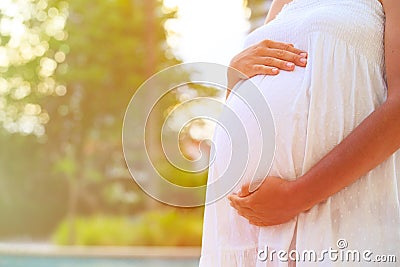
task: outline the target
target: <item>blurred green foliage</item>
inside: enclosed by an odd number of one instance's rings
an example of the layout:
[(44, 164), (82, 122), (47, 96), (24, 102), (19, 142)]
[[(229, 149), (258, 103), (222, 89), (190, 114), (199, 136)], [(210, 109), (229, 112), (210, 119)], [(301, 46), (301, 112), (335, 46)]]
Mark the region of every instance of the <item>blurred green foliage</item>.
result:
[[(175, 16), (175, 11), (162, 9), (162, 1), (154, 0), (149, 1), (123, 0), (101, 1), (80, 1), (41, 0), (13, 2), (0, 7), (0, 48), (2, 55), (0, 66), (0, 174), (0, 238), (46, 238), (63, 219), (73, 221), (76, 216), (104, 213), (113, 216), (131, 216), (145, 210), (156, 202), (142, 192), (130, 177), (123, 158), (121, 140), (122, 123), (126, 107), (135, 90), (153, 73), (180, 62), (173, 55), (166, 42), (165, 21)], [(176, 104), (177, 100), (172, 94), (161, 108)], [(74, 238), (70, 237), (69, 244), (75, 244)]]
[[(0, 4), (0, 226), (0, 239), (47, 239), (55, 230), (54, 239), (60, 244), (103, 245), (199, 245), (201, 240), (202, 209), (180, 210), (162, 205), (143, 193), (130, 176), (124, 161), (121, 140), (122, 124), (125, 110), (136, 89), (153, 74), (166, 67), (180, 63), (168, 46), (164, 22), (176, 16), (176, 11), (163, 8), (161, 0), (110, 0), (106, 1), (54, 0), (20, 1), (9, 1), (10, 6)], [(205, 183), (207, 175), (205, 171), (194, 176), (176, 169), (155, 157), (156, 166), (171, 181), (180, 185), (197, 186)], [(155, 129), (160, 126), (168, 110), (180, 101), (178, 93), (172, 93), (163, 100), (156, 114), (160, 114)], [(192, 86), (192, 90), (197, 92), (195, 96), (215, 95), (215, 90), (202, 86)], [(136, 161), (139, 169), (144, 158), (138, 153)], [(168, 138), (176, 138), (176, 132), (171, 132)], [(148, 212), (154, 208), (162, 211)], [(184, 77), (188, 73), (176, 73)]]
[[(167, 211), (166, 210), (155, 211), (147, 212), (138, 217), (131, 219), (125, 217), (105, 216), (82, 217), (78, 218), (74, 221), (77, 235), (76, 244), (84, 246), (108, 246), (112, 245), (119, 246), (201, 246), (202, 222), (201, 217), (198, 212), (187, 211), (185, 212), (179, 212), (175, 210)], [(68, 222), (64, 221), (57, 229), (53, 237), (55, 243), (61, 245), (68, 245), (68, 240), (69, 232)]]
[(43, 144), (38, 143), (35, 136), (28, 136), (10, 135), (0, 131), (0, 237), (9, 239), (32, 238), (36, 238), (48, 235), (57, 225), (60, 220), (65, 216), (66, 208), (65, 202), (67, 198), (67, 182), (51, 174), (51, 169), (45, 155), (45, 151), (43, 151)]

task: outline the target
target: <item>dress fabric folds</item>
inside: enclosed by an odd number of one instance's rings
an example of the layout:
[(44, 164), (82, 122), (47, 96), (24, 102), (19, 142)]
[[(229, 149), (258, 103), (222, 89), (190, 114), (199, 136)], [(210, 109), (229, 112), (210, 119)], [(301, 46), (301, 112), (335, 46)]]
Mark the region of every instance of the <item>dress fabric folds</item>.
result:
[[(248, 81), (256, 84), (269, 104), (274, 119), (276, 135), (276, 149), (269, 175), (290, 179), (295, 179), (305, 173), (386, 100), (387, 90), (385, 75), (383, 38), (385, 17), (382, 5), (378, 0), (293, 0), (283, 8), (274, 20), (250, 33), (245, 40), (244, 48), (266, 39), (289, 43), (308, 52), (308, 62), (306, 68), (298, 67), (292, 72), (282, 71), (276, 76), (258, 75), (235, 86), (234, 90), (241, 90)], [(294, 249), (299, 253), (312, 249), (319, 258), (325, 250), (334, 249), (340, 251), (356, 250), (360, 252), (361, 260), (331, 259), (326, 254), (324, 259), (298, 260), (295, 266), (400, 266), (393, 263), (381, 263), (373, 261), (377, 255), (394, 255), (400, 263), (400, 155), (398, 150), (378, 166), (338, 193), (284, 224), (268, 227), (259, 227), (252, 225), (232, 208), (226, 197), (205, 206), (203, 237), (200, 267), (245, 267), (294, 266), (295, 263), (276, 258), (260, 259), (260, 250), (290, 251)], [(227, 141), (220, 133), (222, 129), (217, 126), (214, 136), (215, 159), (210, 166), (208, 184), (218, 179), (229, 152), (226, 147)], [(241, 116), (246, 117), (249, 110), (235, 100), (235, 95), (231, 95), (225, 104)], [(254, 134), (249, 141), (250, 148), (255, 147), (262, 141), (253, 124), (245, 121), (245, 127)], [(241, 188), (239, 184), (233, 191)]]

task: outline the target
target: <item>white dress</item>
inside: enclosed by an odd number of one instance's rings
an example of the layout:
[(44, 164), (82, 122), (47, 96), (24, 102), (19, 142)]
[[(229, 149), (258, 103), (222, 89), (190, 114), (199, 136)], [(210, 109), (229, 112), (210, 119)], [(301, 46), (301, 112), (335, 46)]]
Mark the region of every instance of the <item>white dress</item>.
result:
[[(277, 76), (258, 75), (250, 79), (259, 87), (269, 104), (275, 121), (276, 133), (276, 151), (269, 174), (287, 179), (295, 179), (305, 173), (380, 105), (385, 101), (387, 94), (385, 76), (383, 35), (385, 18), (383, 8), (378, 0), (293, 0), (283, 8), (274, 20), (250, 33), (245, 41), (245, 48), (264, 39), (293, 43), (297, 47), (308, 52), (308, 65), (304, 68), (298, 67), (292, 72), (281, 71)], [(298, 261), (295, 266), (400, 266), (400, 206), (399, 202), (400, 180), (400, 155), (398, 150), (381, 164), (343, 190), (286, 223), (270, 227), (259, 227), (251, 225), (232, 208), (225, 197), (205, 207), (202, 252), (200, 259), (200, 267), (235, 267), (288, 266), (283, 253), (281, 260), (261, 257), (266, 254), (256, 255), (262, 250), (287, 251), (294, 249), (300, 254), (307, 250), (314, 250), (319, 257), (324, 250), (338, 250), (338, 260), (333, 254), (332, 260), (325, 254), (324, 260), (318, 259), (310, 261)], [(214, 138), (214, 144), (217, 152), (209, 170), (209, 183), (218, 179), (220, 166), (230, 152), (223, 148), (227, 143), (219, 133), (221, 129), (217, 126)], [(247, 110), (231, 96), (226, 103), (241, 116), (246, 116)], [(395, 255), (398, 263), (381, 263), (373, 262), (378, 255)], [(348, 263), (342, 253), (357, 249), (361, 255), (360, 262), (354, 262), (350, 254)], [(250, 141), (250, 149), (261, 141), (259, 135), (255, 134)], [(249, 121), (249, 132), (257, 132)], [(234, 90), (239, 90), (244, 83), (239, 83)]]

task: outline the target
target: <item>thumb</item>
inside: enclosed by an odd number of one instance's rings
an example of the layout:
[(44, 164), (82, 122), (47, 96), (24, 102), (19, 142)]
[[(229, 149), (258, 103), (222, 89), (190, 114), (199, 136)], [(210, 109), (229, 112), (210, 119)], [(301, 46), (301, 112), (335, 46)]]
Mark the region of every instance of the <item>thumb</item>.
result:
[(250, 194), (249, 189), (249, 183), (245, 183), (245, 185), (244, 183), (238, 193), (238, 196), (241, 197), (245, 197), (249, 195)]

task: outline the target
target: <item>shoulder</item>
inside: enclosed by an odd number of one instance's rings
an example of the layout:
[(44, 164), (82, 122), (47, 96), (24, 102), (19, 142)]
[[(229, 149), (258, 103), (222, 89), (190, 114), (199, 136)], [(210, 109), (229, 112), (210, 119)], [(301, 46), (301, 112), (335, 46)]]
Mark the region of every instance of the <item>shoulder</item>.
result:
[(390, 27), (394, 27), (398, 28), (398, 24), (400, 23), (400, 1), (398, 0), (377, 0), (375, 1), (380, 1), (383, 7), (386, 19), (386, 26)]
[(388, 88), (388, 97), (394, 94), (394, 99), (398, 99), (400, 95), (400, 72), (398, 67), (398, 63), (400, 60), (400, 27), (397, 26), (400, 24), (400, 0), (381, 0), (385, 14), (385, 59), (387, 76)]
[(268, 13), (266, 19), (265, 23), (267, 23), (274, 19), (279, 13), (285, 4), (292, 2), (292, 0), (273, 0)]
[(386, 13), (387, 12), (394, 13), (392, 12), (398, 13), (400, 10), (400, 1), (396, 0), (377, 0), (375, 1), (379, 1), (382, 5)]

